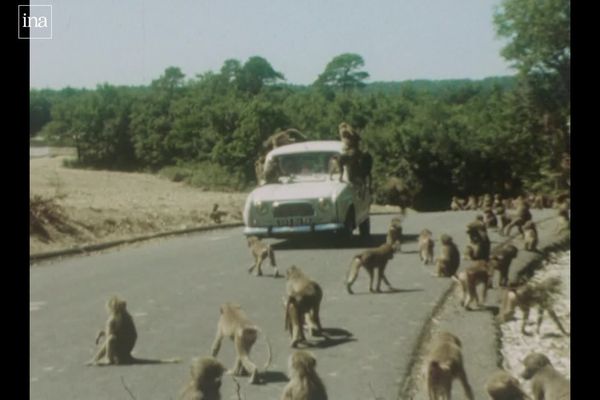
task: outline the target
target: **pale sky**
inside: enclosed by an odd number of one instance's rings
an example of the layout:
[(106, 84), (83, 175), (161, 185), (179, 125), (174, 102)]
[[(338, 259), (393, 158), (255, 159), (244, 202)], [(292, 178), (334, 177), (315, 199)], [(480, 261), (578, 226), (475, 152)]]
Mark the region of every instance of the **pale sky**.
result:
[(284, 74), (288, 83), (311, 84), (334, 56), (344, 53), (357, 53), (363, 57), (370, 82), (421, 79), (481, 79), (491, 76), (514, 75), (514, 71), (499, 54), (504, 42), (496, 37), (493, 24), (493, 10), (502, 0), (171, 0), (33, 0), (30, 4), (52, 4), (52, 40), (30, 40), (31, 65), (30, 84), (32, 88), (94, 87), (101, 83), (120, 85), (146, 85), (159, 77), (169, 65), (179, 67), (188, 79), (210, 70), (217, 72), (226, 59), (233, 58), (244, 62), (253, 55), (262, 56), (278, 71)]

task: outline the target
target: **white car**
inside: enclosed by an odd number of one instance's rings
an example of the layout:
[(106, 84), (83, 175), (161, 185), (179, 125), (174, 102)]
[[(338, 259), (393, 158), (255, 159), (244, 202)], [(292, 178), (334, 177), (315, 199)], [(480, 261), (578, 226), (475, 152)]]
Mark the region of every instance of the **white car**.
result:
[(348, 182), (347, 176), (340, 182), (339, 172), (330, 177), (329, 170), (329, 162), (332, 156), (341, 154), (343, 144), (339, 141), (308, 141), (278, 147), (267, 154), (265, 165), (274, 162), (278, 163), (280, 171), (275, 183), (266, 183), (258, 187), (249, 195), (245, 204), (243, 215), (245, 225), (244, 234), (248, 236), (253, 235), (260, 237), (285, 237), (307, 235), (324, 232), (338, 233), (342, 236), (350, 236), (357, 226), (362, 237), (370, 235), (370, 226), (369, 211), (372, 197), (366, 187)]

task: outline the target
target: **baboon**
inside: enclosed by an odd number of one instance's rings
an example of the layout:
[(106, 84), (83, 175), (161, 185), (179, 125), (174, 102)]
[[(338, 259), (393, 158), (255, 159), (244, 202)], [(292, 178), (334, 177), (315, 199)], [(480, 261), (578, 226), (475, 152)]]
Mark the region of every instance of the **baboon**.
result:
[(288, 359), (288, 367), (290, 380), (285, 387), (280, 400), (327, 400), (328, 398), (326, 391), (326, 387), (316, 372), (316, 358), (310, 353), (303, 350), (299, 350), (292, 353)]
[(180, 400), (221, 400), (220, 390), (222, 377), (226, 369), (219, 361), (211, 357), (195, 358), (191, 367), (191, 378), (186, 386), (181, 393)]
[(462, 210), (462, 206), (460, 201), (457, 196), (453, 196), (452, 199), (450, 206), (450, 209), (453, 211), (457, 211)]
[(527, 251), (537, 251), (538, 238), (538, 234), (536, 226), (534, 222), (530, 220), (526, 222), (523, 226), (525, 240), (524, 245), (524, 249)]
[(433, 263), (434, 243), (432, 236), (432, 232), (427, 229), (423, 229), (420, 234), (418, 241), (419, 251), (419, 255), (421, 260), (425, 265)]
[(437, 272), (437, 276), (442, 277), (450, 277), (455, 274), (459, 267), (460, 263), (460, 254), (456, 245), (453, 241), (452, 237), (446, 234), (441, 234), (441, 255), (436, 259)]
[(221, 222), (221, 218), (227, 215), (229, 213), (219, 210), (218, 211), (219, 206), (216, 202), (213, 206), (213, 209), (209, 216), (214, 223), (220, 224)]
[(472, 260), (489, 260), (491, 243), (487, 234), (487, 230), (486, 225), (479, 219), (467, 225), (467, 233), (469, 237), (470, 243), (467, 245), (464, 258)]
[(105, 330), (99, 331), (95, 341), (97, 346), (102, 337), (106, 337), (105, 338), (93, 359), (86, 364), (89, 365), (130, 364), (134, 362), (134, 358), (131, 354), (137, 339), (137, 333), (133, 319), (127, 308), (127, 302), (116, 296), (111, 296), (106, 304), (106, 310), (109, 316), (107, 321)]
[(522, 237), (524, 237), (524, 233), (522, 228), (524, 224), (533, 218), (529, 209), (529, 204), (524, 200), (518, 207), (514, 215), (511, 216), (511, 221), (505, 228), (504, 232), (500, 232), (508, 236), (509, 236), (512, 228), (516, 226), (518, 229)]
[(348, 179), (351, 183), (361, 186), (362, 189), (372, 192), (372, 179), (371, 172), (373, 163), (373, 159), (370, 153), (351, 148), (342, 153), (337, 160), (340, 174), (339, 177), (340, 182), (344, 180), (344, 170), (346, 172)]
[(256, 276), (262, 276), (262, 272), (261, 267), (264, 260), (269, 257), (271, 266), (274, 270), (274, 277), (279, 277), (279, 271), (276, 265), (276, 262), (274, 252), (271, 246), (262, 242), (258, 237), (254, 236), (249, 236), (247, 239), (248, 246), (251, 250), (252, 255), (254, 258), (254, 263), (249, 267), (248, 272), (251, 273), (255, 268), (257, 269)]
[(331, 181), (333, 178), (334, 174), (341, 174), (342, 172), (341, 166), (340, 163), (340, 156), (336, 154), (337, 155), (334, 155), (330, 158), (328, 166), (329, 178)]
[(493, 205), (493, 199), (491, 194), (488, 193), (483, 196), (483, 200), (481, 203), (479, 208), (482, 209), (491, 208)]
[(494, 251), (490, 258), (490, 287), (492, 287), (493, 275), (494, 271), (499, 271), (499, 286), (507, 286), (509, 277), (509, 270), (512, 260), (517, 257), (518, 253), (518, 249), (513, 245), (509, 244), (499, 249)]
[(494, 211), (497, 217), (499, 225), (499, 229), (500, 233), (502, 233), (507, 225), (510, 223), (510, 219), (507, 215), (505, 206), (501, 204), (500, 206), (495, 207)]
[(267, 153), (275, 148), (290, 144), (306, 141), (307, 139), (301, 132), (296, 129), (291, 128), (283, 131), (278, 132), (272, 135), (263, 142), (263, 152)]
[(402, 237), (402, 233), (401, 218), (396, 217), (391, 220), (388, 230), (386, 239), (386, 243), (394, 247), (394, 250), (401, 251)]
[(533, 208), (538, 209), (542, 209), (544, 208), (546, 203), (545, 198), (546, 197), (542, 194), (539, 193), (535, 195), (532, 202)]
[(465, 371), (463, 362), (461, 344), (460, 340), (455, 336), (448, 332), (442, 332), (434, 337), (427, 358), (427, 381), (429, 400), (441, 400), (450, 399), (453, 380), (457, 378), (461, 381), (466, 397), (470, 400), (475, 399)]
[(477, 307), (481, 306), (477, 292), (477, 287), (482, 284), (483, 286), (482, 300), (485, 304), (489, 280), (489, 268), (487, 262), (483, 260), (479, 260), (469, 267), (455, 275), (452, 276), (453, 279), (460, 283), (463, 293), (461, 304), (465, 309), (470, 310), (470, 305), (474, 299)]
[(292, 339), (291, 343), (291, 347), (296, 347), (298, 343), (307, 341), (304, 334), (304, 323), (307, 319), (312, 336), (316, 336), (317, 333), (322, 334), (323, 330), (320, 319), (320, 305), (323, 295), (323, 291), (318, 283), (310, 279), (296, 266), (292, 265), (286, 272), (286, 291), (287, 297), (285, 301), (285, 330), (289, 331)]
[(492, 400), (532, 400), (522, 389), (518, 380), (506, 371), (502, 370), (498, 370), (491, 375), (486, 382), (485, 388)]
[[(258, 369), (249, 357), (250, 352), (257, 339), (260, 329), (246, 317), (239, 304), (229, 303), (223, 303), (220, 308), (220, 317), (218, 322), (216, 336), (211, 351), (212, 357), (217, 357), (220, 349), (223, 338), (228, 337), (233, 341), (236, 355), (236, 359), (233, 368), (230, 372), (234, 375), (239, 376), (246, 374), (250, 375), (249, 383), (254, 384), (259, 383)], [(263, 334), (267, 347), (268, 358), (263, 368), (264, 371), (268, 368), (271, 362), (271, 348), (266, 335)]]
[[(381, 291), (380, 285), (383, 280), (390, 290), (394, 289), (388, 280), (385, 275), (385, 269), (389, 260), (393, 259), (394, 249), (390, 244), (386, 243), (376, 248), (367, 250), (353, 257), (346, 284), (346, 288), (349, 294), (353, 294), (351, 287), (357, 278), (360, 267), (363, 267), (369, 273), (369, 291), (372, 293)], [(373, 288), (374, 278), (375, 273), (377, 281), (375, 289)]]
[(523, 361), (524, 370), (520, 376), (527, 380), (531, 380), (531, 387), (534, 400), (568, 400), (571, 398), (570, 389), (570, 381), (555, 369), (548, 357), (540, 353), (529, 353)]
[[(137, 340), (137, 331), (132, 316), (128, 311), (126, 301), (113, 294), (106, 303), (106, 310), (108, 314), (108, 319), (104, 330), (99, 331), (96, 338), (95, 343), (100, 346), (95, 355), (86, 365), (116, 365), (141, 363), (145, 364), (162, 363), (177, 363), (181, 360), (177, 358), (157, 360), (138, 359), (132, 356), (131, 352)], [(100, 345), (99, 343), (104, 336), (104, 340)]]
[(468, 200), (464, 208), (466, 210), (476, 210), (478, 205), (477, 202), (477, 197), (473, 195), (469, 195), (471, 196), (468, 196)]
[(340, 139), (344, 145), (344, 152), (345, 152), (351, 149), (358, 150), (361, 139), (359, 135), (350, 125), (345, 122), (341, 122), (338, 128)]
[(274, 183), (278, 183), (280, 176), (284, 175), (280, 165), (278, 157), (273, 157), (265, 163), (264, 170), (264, 181), (268, 184)]
[(265, 165), (266, 157), (263, 155), (258, 158), (255, 162), (255, 172), (257, 184), (260, 185), (264, 182), (265, 170)]
[(503, 207), (504, 207), (502, 199), (500, 194), (496, 194), (495, 193), (494, 198), (492, 205), (492, 208), (496, 209), (497, 208), (502, 206)]
[(491, 208), (488, 208), (484, 210), (484, 222), (487, 228), (497, 228), (498, 226), (498, 219)]
[(519, 286), (506, 289), (503, 294), (502, 302), (500, 312), (497, 318), (500, 323), (513, 319), (516, 308), (519, 307), (523, 313), (521, 332), (526, 335), (530, 335), (526, 332), (526, 325), (528, 321), (530, 310), (533, 306), (538, 306), (537, 334), (539, 334), (543, 318), (544, 312), (547, 311), (551, 318), (563, 334), (567, 336), (569, 335), (562, 325), (553, 308), (553, 296), (560, 292), (561, 282), (559, 278), (552, 277), (540, 282), (530, 282)]

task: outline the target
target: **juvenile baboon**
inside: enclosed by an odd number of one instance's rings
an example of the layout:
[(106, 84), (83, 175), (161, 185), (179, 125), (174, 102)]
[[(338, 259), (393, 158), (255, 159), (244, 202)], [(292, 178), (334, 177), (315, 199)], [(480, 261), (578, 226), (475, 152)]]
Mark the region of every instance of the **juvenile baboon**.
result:
[(453, 211), (457, 211), (462, 210), (462, 206), (460, 201), (457, 196), (453, 196), (452, 199), (450, 206), (450, 209)]
[(469, 195), (471, 196), (468, 196), (468, 200), (464, 208), (466, 210), (476, 210), (478, 206), (477, 201), (477, 197), (473, 195)]
[(479, 208), (482, 209), (491, 208), (493, 205), (493, 199), (491, 194), (488, 193), (483, 196), (483, 200), (481, 203)]
[[(255, 384), (259, 382), (258, 369), (249, 357), (250, 352), (257, 339), (260, 329), (247, 318), (240, 305), (232, 303), (223, 303), (220, 308), (220, 317), (218, 322), (216, 336), (211, 351), (212, 357), (217, 357), (220, 349), (223, 338), (228, 337), (233, 341), (236, 355), (236, 359), (233, 368), (230, 372), (234, 375), (238, 376), (246, 374), (250, 375), (249, 383)], [(264, 371), (269, 367), (271, 360), (271, 350), (270, 345), (265, 335), (263, 333), (267, 347), (268, 357), (263, 369)]]
[(506, 371), (502, 370), (498, 370), (491, 375), (486, 382), (485, 388), (492, 400), (532, 400), (522, 389), (518, 380)]
[(452, 382), (457, 378), (461, 381), (466, 397), (470, 400), (475, 399), (464, 368), (461, 345), (460, 339), (448, 332), (442, 332), (434, 337), (427, 358), (427, 381), (429, 400), (446, 400), (451, 398)]
[(402, 237), (402, 225), (401, 227), (402, 219), (396, 217), (391, 220), (388, 230), (386, 239), (386, 243), (392, 246), (396, 251), (401, 251)]
[(310, 353), (303, 350), (292, 352), (288, 359), (288, 367), (290, 380), (283, 390), (281, 400), (328, 400), (325, 386), (316, 371), (316, 358)]
[(494, 271), (499, 271), (500, 278), (499, 279), (499, 286), (507, 286), (509, 277), (509, 270), (512, 260), (518, 256), (518, 249), (514, 245), (508, 244), (503, 247), (497, 250), (491, 255), (490, 260), (490, 287), (492, 286), (493, 276)]
[(340, 174), (341, 176), (342, 171), (340, 163), (340, 156), (338, 155), (334, 155), (330, 158), (328, 166), (329, 178), (331, 181), (333, 178), (334, 174)]
[(525, 240), (524, 241), (524, 249), (527, 251), (537, 251), (538, 238), (538, 234), (536, 226), (534, 222), (530, 220), (526, 222), (523, 226)]
[(544, 312), (546, 311), (562, 333), (568, 336), (567, 330), (565, 330), (553, 309), (553, 296), (560, 293), (561, 282), (559, 278), (552, 277), (540, 282), (529, 282), (525, 284), (505, 290), (503, 294), (501, 308), (497, 318), (500, 323), (513, 319), (516, 308), (519, 307), (523, 313), (521, 332), (527, 336), (526, 325), (528, 321), (530, 310), (533, 306), (538, 306), (537, 334), (539, 334), (543, 318)]
[(221, 218), (227, 215), (229, 213), (219, 210), (218, 211), (219, 206), (216, 202), (213, 206), (213, 209), (209, 216), (214, 223), (220, 224), (221, 222)]
[(295, 347), (298, 343), (307, 341), (304, 334), (304, 322), (307, 321), (311, 331), (311, 335), (321, 334), (323, 330), (320, 319), (320, 305), (323, 295), (323, 291), (318, 283), (308, 278), (297, 266), (293, 265), (286, 272), (286, 290), (287, 298), (285, 301), (285, 330), (289, 331), (292, 339), (291, 343), (291, 347)]
[(117, 364), (130, 364), (134, 362), (134, 358), (131, 354), (137, 339), (137, 333), (133, 319), (127, 308), (127, 302), (116, 296), (111, 296), (106, 304), (106, 310), (109, 316), (107, 321), (105, 330), (99, 331), (95, 341), (97, 346), (103, 336), (105, 338), (93, 359), (86, 364), (88, 365)]
[(474, 299), (478, 308), (481, 305), (477, 291), (478, 286), (483, 285), (482, 300), (485, 304), (489, 280), (489, 268), (487, 262), (483, 260), (479, 260), (474, 264), (455, 275), (451, 277), (460, 283), (463, 293), (463, 297), (461, 303), (464, 308), (468, 310), (470, 309), (470, 305)]
[[(353, 257), (346, 285), (348, 293), (353, 294), (351, 287), (357, 278), (360, 267), (363, 267), (369, 273), (369, 292), (379, 292), (381, 291), (380, 287), (383, 280), (390, 290), (394, 290), (392, 286), (385, 275), (385, 269), (389, 260), (393, 259), (394, 249), (390, 244), (386, 243), (376, 248), (367, 250)], [(377, 280), (375, 289), (373, 288), (374, 274), (377, 274), (376, 278)]]
[(524, 369), (521, 375), (525, 380), (531, 380), (531, 387), (534, 400), (568, 400), (571, 398), (570, 391), (570, 381), (555, 369), (548, 357), (540, 353), (529, 353), (523, 361)]
[(276, 262), (274, 252), (271, 246), (262, 242), (258, 237), (254, 236), (249, 236), (247, 239), (248, 246), (251, 250), (252, 255), (254, 259), (254, 263), (249, 267), (248, 272), (251, 273), (255, 268), (257, 269), (256, 276), (262, 276), (262, 272), (261, 267), (264, 260), (269, 257), (271, 266), (274, 270), (274, 277), (279, 277), (279, 271), (276, 265)]
[(484, 222), (487, 228), (497, 228), (498, 226), (498, 219), (491, 208), (488, 208), (484, 210)]
[(486, 225), (479, 219), (467, 225), (467, 234), (469, 237), (470, 242), (467, 246), (465, 252), (465, 258), (472, 260), (488, 260), (490, 255), (491, 243), (487, 234), (487, 230)]
[(511, 222), (505, 228), (503, 233), (506, 235), (510, 235), (510, 231), (511, 231), (513, 227), (517, 227), (522, 237), (524, 237), (524, 233), (522, 227), (526, 222), (532, 219), (531, 213), (529, 209), (529, 204), (524, 200), (520, 202), (516, 211), (511, 217)]
[(221, 400), (220, 390), (222, 377), (226, 369), (219, 361), (211, 357), (195, 358), (190, 369), (191, 377), (188, 383), (181, 393), (180, 400)]
[(450, 277), (455, 274), (459, 267), (460, 263), (460, 254), (456, 245), (453, 241), (452, 237), (446, 234), (441, 234), (441, 253), (436, 262), (437, 276), (442, 277)]
[[(132, 356), (131, 352), (137, 340), (137, 331), (132, 316), (128, 311), (126, 301), (114, 295), (109, 298), (106, 304), (106, 310), (108, 314), (108, 319), (104, 330), (99, 331), (96, 338), (95, 343), (100, 346), (95, 355), (86, 365), (116, 365), (142, 363), (148, 364), (153, 363), (177, 363), (181, 361), (178, 358), (155, 360), (138, 359)], [(102, 337), (104, 340), (100, 343)]]
[(418, 241), (419, 251), (419, 255), (421, 260), (425, 265), (433, 263), (434, 246), (434, 242), (432, 238), (432, 232), (427, 229), (423, 229), (420, 234)]

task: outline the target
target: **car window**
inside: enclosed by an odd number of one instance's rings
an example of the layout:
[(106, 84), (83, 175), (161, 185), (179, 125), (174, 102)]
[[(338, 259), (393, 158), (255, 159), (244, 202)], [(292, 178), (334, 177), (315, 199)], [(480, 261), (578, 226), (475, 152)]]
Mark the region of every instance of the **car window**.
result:
[(275, 157), (279, 163), (282, 175), (282, 176), (299, 175), (328, 174), (329, 162), (332, 156), (338, 154), (334, 152), (311, 152), (309, 153), (299, 153), (282, 155)]

